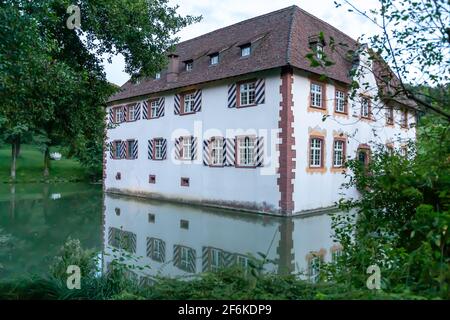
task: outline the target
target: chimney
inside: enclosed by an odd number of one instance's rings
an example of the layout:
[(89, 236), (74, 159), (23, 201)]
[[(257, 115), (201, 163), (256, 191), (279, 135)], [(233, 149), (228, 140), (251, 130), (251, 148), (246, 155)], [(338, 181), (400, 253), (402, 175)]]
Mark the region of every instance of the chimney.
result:
[(169, 54), (168, 56), (169, 60), (167, 76), (167, 82), (177, 82), (179, 73), (179, 56), (175, 54)]

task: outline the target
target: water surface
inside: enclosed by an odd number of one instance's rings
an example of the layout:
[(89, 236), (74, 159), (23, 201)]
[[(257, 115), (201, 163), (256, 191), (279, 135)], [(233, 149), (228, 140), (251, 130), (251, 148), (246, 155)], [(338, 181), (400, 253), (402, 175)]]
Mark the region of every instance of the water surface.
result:
[(337, 247), (331, 239), (330, 218), (326, 213), (305, 218), (281, 218), (192, 206), (114, 195), (103, 195), (100, 185), (67, 183), (54, 185), (34, 184), (10, 186), (0, 184), (0, 279), (33, 273), (45, 275), (53, 258), (61, 246), (69, 237), (79, 239), (84, 247), (96, 250), (99, 254), (104, 271), (108, 270), (113, 259), (125, 255), (128, 264), (144, 268), (134, 270), (131, 275), (142, 280), (155, 275), (174, 276), (190, 276), (206, 271), (214, 271), (222, 267), (237, 265), (248, 268), (250, 259), (267, 257), (266, 271), (278, 273), (304, 273), (306, 277), (311, 276), (311, 262), (314, 256), (320, 255), (325, 261), (330, 260)]

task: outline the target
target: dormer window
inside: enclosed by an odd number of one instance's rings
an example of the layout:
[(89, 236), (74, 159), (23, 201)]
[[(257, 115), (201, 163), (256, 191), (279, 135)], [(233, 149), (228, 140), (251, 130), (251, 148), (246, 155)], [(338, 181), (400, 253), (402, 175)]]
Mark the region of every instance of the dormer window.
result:
[(309, 46), (315, 53), (316, 58), (320, 60), (324, 59), (323, 58), (324, 47), (325, 43), (322, 36), (317, 35), (315, 36), (310, 36), (309, 39)]
[(210, 57), (210, 65), (217, 65), (219, 62), (219, 53), (213, 53), (215, 54), (211, 54)]
[(155, 79), (157, 80), (161, 78), (161, 73), (159, 72), (155, 74)]
[(242, 46), (241, 47), (241, 57), (245, 57), (250, 56), (251, 52), (251, 44), (247, 44)]
[(315, 47), (316, 55), (317, 59), (321, 60), (323, 57), (323, 45), (321, 43), (317, 43)]
[(185, 71), (189, 72), (192, 71), (193, 67), (193, 60), (187, 60), (189, 61), (185, 61)]

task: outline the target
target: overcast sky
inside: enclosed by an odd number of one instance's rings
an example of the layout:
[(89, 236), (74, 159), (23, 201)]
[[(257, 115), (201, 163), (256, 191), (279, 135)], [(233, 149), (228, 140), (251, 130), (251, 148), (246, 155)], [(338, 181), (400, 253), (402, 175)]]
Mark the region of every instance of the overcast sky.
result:
[[(336, 8), (334, 4), (334, 0), (300, 0), (296, 1), (290, 0), (170, 0), (171, 5), (180, 5), (178, 12), (183, 15), (203, 15), (202, 22), (190, 26), (182, 30), (178, 35), (183, 41), (220, 28), (236, 23), (240, 21), (290, 6), (294, 4), (334, 26), (355, 39), (356, 39), (362, 34), (372, 34), (377, 32), (376, 27), (371, 23), (358, 14), (347, 11), (348, 7), (342, 7)], [(124, 62), (122, 57), (118, 56), (113, 58), (112, 64), (105, 62), (105, 70), (109, 81), (121, 86), (128, 80), (129, 76), (123, 71), (124, 67)], [(378, 0), (359, 0), (353, 2), (360, 8), (367, 10), (376, 7)]]

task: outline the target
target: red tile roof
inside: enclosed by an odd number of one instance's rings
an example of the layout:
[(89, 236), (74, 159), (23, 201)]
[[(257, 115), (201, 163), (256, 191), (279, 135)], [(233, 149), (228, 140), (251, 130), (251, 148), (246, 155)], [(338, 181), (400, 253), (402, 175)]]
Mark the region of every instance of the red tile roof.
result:
[[(322, 31), (326, 39), (333, 37), (335, 41), (345, 43), (354, 48), (356, 45), (356, 41), (330, 25), (296, 6), (283, 9), (231, 25), (178, 44), (174, 53), (180, 57), (180, 73), (176, 82), (167, 82), (164, 71), (159, 79), (146, 79), (135, 85), (129, 81), (122, 86), (120, 91), (109, 99), (110, 102), (151, 94), (250, 73), (289, 65), (304, 70), (319, 74), (325, 74), (330, 78), (345, 83), (351, 83), (348, 74), (352, 64), (344, 57), (347, 49), (333, 52), (326, 45), (324, 51), (336, 64), (325, 68), (315, 68), (310, 66), (310, 61), (304, 57), (311, 51), (308, 40), (310, 36), (316, 36)], [(248, 43), (252, 43), (252, 51), (250, 57), (240, 57), (240, 46)], [(220, 52), (220, 61), (218, 65), (209, 66), (209, 54)], [(189, 72), (185, 71), (183, 61), (193, 60), (193, 70)]]

